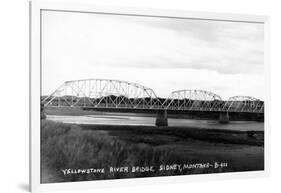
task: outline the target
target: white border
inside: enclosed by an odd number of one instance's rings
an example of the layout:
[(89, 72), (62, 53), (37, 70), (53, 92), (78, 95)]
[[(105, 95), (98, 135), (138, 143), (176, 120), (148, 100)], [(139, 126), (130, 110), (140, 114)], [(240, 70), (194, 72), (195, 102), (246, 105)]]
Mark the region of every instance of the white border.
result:
[[(268, 176), (269, 174), (269, 130), (270, 123), (269, 119), (270, 111), (270, 81), (269, 44), (269, 16), (232, 14), (212, 13), (202, 12), (195, 12), (179, 10), (165, 10), (125, 7), (99, 6), (86, 4), (60, 3), (34, 1), (30, 3), (30, 191), (35, 192), (58, 190), (68, 190), (88, 188), (115, 187), (122, 186), (143, 185), (165, 183), (173, 183), (193, 181), (214, 180), (219, 180)], [(166, 17), (175, 17), (200, 19), (246, 22), (256, 22), (265, 24), (265, 72), (266, 76), (265, 125), (265, 170), (263, 171), (229, 173), (212, 174), (204, 175), (195, 175), (173, 176), (130, 179), (108, 180), (98, 181), (74, 182), (44, 184), (40, 184), (40, 80), (41, 82), (40, 65), (41, 46), (40, 37), (40, 10), (44, 9), (84, 12), (95, 12), (121, 14), (157, 16)]]

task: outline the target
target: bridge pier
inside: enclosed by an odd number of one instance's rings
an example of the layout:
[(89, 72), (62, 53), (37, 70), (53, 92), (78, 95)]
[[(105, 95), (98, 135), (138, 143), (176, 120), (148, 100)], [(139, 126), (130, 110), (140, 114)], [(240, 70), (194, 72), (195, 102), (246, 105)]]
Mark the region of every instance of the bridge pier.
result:
[(168, 126), (168, 123), (167, 110), (159, 110), (157, 111), (156, 122), (156, 126)]
[(219, 122), (223, 124), (225, 124), (229, 123), (229, 113), (227, 112), (220, 112), (219, 117)]

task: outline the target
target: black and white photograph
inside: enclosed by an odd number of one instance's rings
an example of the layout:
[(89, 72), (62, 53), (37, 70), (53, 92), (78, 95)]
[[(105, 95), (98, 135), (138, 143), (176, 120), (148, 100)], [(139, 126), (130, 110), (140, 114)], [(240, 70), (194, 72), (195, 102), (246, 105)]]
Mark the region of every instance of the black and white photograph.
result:
[(70, 182), (189, 175), (205, 175), (220, 173), (263, 171), (265, 167), (264, 135), (265, 129), (264, 119), (266, 91), (265, 70), (265, 45), (264, 23), (213, 19), (177, 17), (131, 14), (72, 11), (46, 9), (40, 11), (40, 39), (41, 43), (40, 60), (41, 81), (40, 110), (40, 184)]

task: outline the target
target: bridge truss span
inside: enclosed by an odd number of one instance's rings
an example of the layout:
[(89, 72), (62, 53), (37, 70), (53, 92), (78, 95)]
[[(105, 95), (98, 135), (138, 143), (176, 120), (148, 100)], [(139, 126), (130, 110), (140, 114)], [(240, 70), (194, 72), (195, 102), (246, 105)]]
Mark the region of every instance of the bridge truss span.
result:
[(168, 98), (158, 98), (153, 89), (144, 86), (136, 83), (124, 81), (107, 79), (85, 79), (81, 80), (67, 81), (64, 83), (49, 96), (44, 96), (41, 98), (41, 102), (44, 106), (59, 107), (77, 107), (94, 108), (137, 109), (150, 110), (148, 109), (157, 110), (193, 111), (226, 112), (234, 112), (259, 113), (264, 114), (264, 102), (253, 97), (247, 96), (237, 96), (231, 97), (227, 100), (224, 100), (218, 95), (209, 91), (201, 90), (193, 90), (189, 89), (173, 91)]
[(162, 108), (162, 105), (159, 100), (155, 93), (152, 89), (139, 84), (125, 81), (105, 79), (87, 79), (81, 80), (67, 81), (57, 89), (50, 95), (43, 98), (42, 103), (43, 101), (44, 106), (59, 106), (82, 107), (105, 108), (124, 108), (147, 109)]
[(169, 97), (164, 103), (165, 108), (169, 110), (174, 110), (193, 111), (219, 111), (222, 105), (222, 100), (220, 96), (214, 93), (208, 91), (202, 90), (192, 90), (186, 89), (188, 90), (180, 90), (172, 92)]
[(262, 101), (256, 98), (248, 96), (232, 96), (234, 97), (230, 97), (227, 101), (225, 101), (222, 111), (235, 112), (245, 112), (260, 113), (264, 113), (264, 101)]

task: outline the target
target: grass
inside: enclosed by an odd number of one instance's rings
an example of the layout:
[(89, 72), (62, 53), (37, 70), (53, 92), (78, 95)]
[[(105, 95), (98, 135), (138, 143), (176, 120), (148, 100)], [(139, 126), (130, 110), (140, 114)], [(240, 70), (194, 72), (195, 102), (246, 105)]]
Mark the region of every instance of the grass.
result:
[[(258, 170), (263, 169), (263, 147), (259, 147), (261, 142), (261, 137), (255, 133), (250, 139), (246, 133), (229, 132), (223, 134), (220, 130), (210, 133), (210, 131), (196, 130), (189, 129), (185, 130), (177, 128), (170, 129), (166, 128), (158, 129), (155, 127), (107, 126), (66, 124), (45, 120), (41, 120), (41, 183), (62, 182), (91, 180), (114, 179), (140, 177), (144, 177), (206, 173), (243, 171), (248, 170)], [(153, 166), (158, 169), (161, 164), (175, 164), (213, 162), (216, 161), (220, 162), (227, 161), (231, 164), (226, 168), (216, 169), (210, 168), (198, 169), (162, 171), (156, 170), (154, 172), (134, 173), (130, 172), (126, 173), (113, 173), (107, 172), (103, 173), (71, 175), (64, 175), (62, 170), (70, 168), (74, 169), (83, 168), (105, 168), (106, 172), (109, 166), (115, 167), (128, 166)], [(241, 145), (227, 144), (235, 138), (234, 142)], [(252, 150), (260, 152), (258, 155), (252, 154)], [(232, 150), (239, 153), (231, 153)], [(218, 140), (215, 144), (215, 137)], [(243, 155), (250, 155), (248, 157)]]
[(129, 145), (121, 141), (116, 137), (111, 137), (96, 131), (89, 131), (82, 130), (79, 126), (68, 124), (57, 123), (49, 121), (42, 121), (41, 148), (41, 163), (45, 170), (51, 170), (51, 173), (57, 173), (55, 179), (61, 181), (77, 181), (86, 180), (109, 179), (113, 179), (127, 177), (139, 177), (128, 174), (124, 175), (117, 173), (112, 173), (103, 175), (99, 174), (95, 175), (72, 175), (64, 176), (62, 172), (56, 172), (66, 168), (101, 168), (111, 166), (115, 167), (124, 166), (146, 166), (158, 164), (165, 160), (173, 162), (176, 161), (176, 157), (172, 156), (172, 153), (154, 149), (148, 145), (144, 144), (134, 145)]
[(182, 140), (187, 138), (191, 138), (195, 140), (199, 140), (219, 143), (234, 144), (238, 144), (259, 146), (263, 146), (264, 142), (264, 131), (236, 131), (232, 130), (212, 129), (197, 128), (187, 127), (160, 127), (162, 128), (151, 126), (134, 126), (112, 125), (88, 125), (84, 124), (79, 127), (90, 130), (98, 130), (109, 131), (111, 135), (117, 136), (121, 139), (126, 141), (135, 142), (143, 142), (147, 143), (151, 145), (159, 145), (166, 142), (170, 142), (166, 139), (175, 138), (178, 140)]

